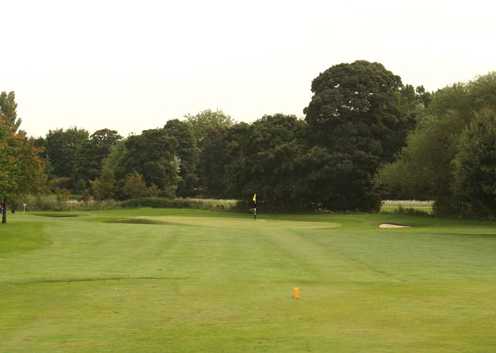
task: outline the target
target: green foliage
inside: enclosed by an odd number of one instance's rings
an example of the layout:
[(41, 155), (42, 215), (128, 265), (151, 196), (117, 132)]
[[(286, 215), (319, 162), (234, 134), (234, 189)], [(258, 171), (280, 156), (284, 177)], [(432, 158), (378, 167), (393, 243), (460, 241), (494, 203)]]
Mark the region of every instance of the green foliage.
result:
[[(466, 150), (460, 155), (460, 148), (467, 145), (470, 138), (475, 139), (476, 132), (472, 132), (471, 138), (466, 136), (465, 132), (472, 122), (478, 120), (478, 116), (486, 116), (485, 110), (494, 111), (496, 108), (496, 74), (492, 73), (465, 84), (456, 84), (442, 89), (435, 93), (425, 115), (418, 127), (407, 139), (407, 145), (401, 152), (397, 160), (393, 163), (384, 167), (379, 174), (378, 181), (387, 191), (389, 197), (425, 199), (435, 199), (434, 209), (437, 214), (472, 213), (481, 212), (481, 215), (489, 215), (488, 210), (479, 205), (460, 204), (460, 197), (466, 201), (467, 196), (460, 186), (462, 172), (460, 168), (462, 164), (467, 165), (468, 161), (460, 162), (467, 155), (475, 152)], [(477, 172), (472, 170), (473, 175), (484, 175), (482, 171)], [(481, 164), (479, 168), (487, 168)], [(482, 179), (478, 181), (484, 183)]]
[(82, 175), (83, 171), (84, 147), (89, 138), (89, 132), (83, 129), (71, 128), (66, 130), (60, 129), (54, 130), (50, 130), (46, 138), (47, 153), (48, 159), (48, 169), (49, 177), (54, 178), (66, 177), (70, 179), (69, 188), (78, 192), (83, 191), (76, 188), (86, 181)]
[(280, 114), (264, 116), (250, 125), (244, 124), (239, 124), (230, 129), (226, 137), (226, 148), (227, 161), (225, 168), (226, 175), (225, 180), (227, 191), (229, 195), (248, 200), (256, 191), (259, 201), (259, 206), (268, 209), (291, 209), (304, 207), (299, 194), (300, 181), (299, 158), (303, 151), (303, 141), (305, 129), (305, 123), (294, 116)]
[(120, 203), (113, 200), (102, 200), (96, 201), (92, 200), (82, 201), (70, 200), (69, 195), (63, 192), (57, 192), (59, 193), (46, 194), (26, 195), (18, 199), (18, 210), (22, 210), (22, 204), (26, 203), (28, 211), (71, 211), (82, 210), (80, 211), (93, 210), (114, 209), (120, 207)]
[(116, 189), (116, 185), (113, 171), (107, 169), (103, 169), (101, 176), (90, 182), (92, 195), (98, 200), (104, 200), (111, 199), (115, 197)]
[(142, 175), (137, 173), (133, 174), (129, 175), (125, 178), (125, 182), (123, 187), (123, 191), (126, 197), (131, 199), (133, 198), (137, 198), (153, 196), (158, 196), (158, 187), (154, 184), (147, 186), (144, 179)]
[(198, 183), (198, 179), (197, 169), (199, 154), (197, 143), (192, 125), (180, 120), (175, 119), (173, 120), (169, 120), (164, 127), (164, 130), (172, 137), (176, 140), (176, 146), (175, 150), (179, 163), (179, 176), (180, 178), (177, 189), (177, 195), (182, 197), (195, 195), (197, 193)]
[(228, 159), (225, 142), (226, 134), (234, 124), (233, 118), (221, 111), (216, 111), (206, 110), (194, 115), (185, 115), (186, 123), (191, 126), (198, 152), (197, 176), (195, 181), (198, 182), (197, 194), (215, 197), (224, 197), (227, 193), (224, 166)]
[(358, 150), (366, 152), (386, 161), (392, 159), (394, 155), (403, 144), (408, 131), (415, 123), (411, 116), (401, 111), (399, 106), (402, 85), (400, 77), (393, 74), (378, 63), (370, 63), (366, 61), (357, 61), (350, 64), (340, 64), (332, 67), (319, 75), (312, 83), (313, 98), (305, 111), (311, 134), (310, 139), (319, 145), (324, 146), (333, 151), (346, 152), (353, 150)]
[(187, 123), (191, 126), (196, 139), (197, 143), (200, 148), (203, 147), (204, 139), (213, 131), (219, 130), (231, 127), (234, 123), (233, 119), (230, 116), (219, 110), (215, 111), (205, 110), (201, 112), (194, 115), (187, 115), (185, 116)]
[(351, 64), (342, 64), (334, 66), (319, 75), (312, 83), (313, 98), (305, 110), (309, 131), (308, 135), (309, 144), (313, 147), (304, 158), (307, 170), (311, 170), (305, 179), (312, 199), (324, 208), (340, 210), (376, 210), (379, 205), (379, 194), (374, 188), (374, 177), (379, 166), (383, 163), (391, 160), (404, 143), (408, 131), (415, 125), (418, 100), (415, 92), (411, 86), (403, 87), (400, 78), (384, 68), (382, 64), (357, 61)]
[(378, 210), (380, 203), (379, 195), (373, 186), (373, 172), (378, 164), (377, 158), (363, 151), (335, 152), (323, 147), (311, 147), (302, 157), (302, 169), (307, 171), (300, 183), (302, 189), (301, 193), (308, 204), (315, 208), (339, 211), (349, 210), (362, 211)]
[(177, 141), (163, 129), (144, 130), (141, 135), (130, 136), (125, 142), (125, 153), (120, 160), (119, 166), (116, 169), (116, 178), (122, 180), (128, 175), (137, 173), (142, 175), (147, 186), (150, 187), (154, 185), (158, 188), (161, 196), (174, 197), (179, 180), (179, 162), (176, 156)]
[(496, 111), (484, 111), (477, 115), (477, 116), (463, 132), (459, 139), (458, 151), (453, 161), (454, 169), (454, 192), (457, 202), (457, 206), (462, 214), (470, 216), (496, 217)]
[(137, 208), (141, 207), (160, 208), (185, 208), (198, 209), (221, 210), (237, 209), (239, 201), (235, 200), (203, 199), (187, 198), (178, 198), (172, 199), (168, 198), (148, 197), (146, 198), (131, 199), (122, 202), (121, 206), (125, 208)]
[(39, 139), (35, 141), (39, 146), (46, 145), (46, 157), (49, 163), (49, 176), (51, 180), (61, 180), (62, 177), (68, 182), (61, 186), (77, 193), (83, 193), (88, 189), (90, 182), (98, 177), (101, 173), (103, 161), (109, 154), (112, 148), (121, 138), (117, 131), (108, 129), (99, 130), (90, 135), (85, 129), (72, 128), (67, 130), (59, 129), (50, 131), (45, 140)]
[(205, 137), (202, 144), (202, 148), (200, 149), (198, 169), (199, 187), (199, 195), (205, 195), (211, 197), (224, 197), (227, 195), (226, 188), (226, 178), (225, 167), (228, 161), (229, 157), (226, 152), (227, 142), (227, 136), (230, 129), (225, 127), (217, 129), (211, 130)]
[[(27, 138), (24, 132), (17, 132), (19, 125), (16, 125), (15, 114), (15, 103), (14, 101), (13, 111), (6, 109), (7, 113), (0, 113), (0, 203), (2, 210), (2, 223), (7, 223), (7, 210), (10, 202), (28, 193), (41, 191), (44, 183), (44, 163), (38, 156), (37, 149), (33, 146), (32, 141)], [(5, 97), (14, 99), (14, 94), (9, 95), (0, 95), (0, 99), (5, 99)]]
[(407, 147), (403, 149), (398, 160), (394, 163), (386, 165), (379, 173), (379, 182), (383, 185), (387, 185), (389, 194), (401, 199), (448, 199), (451, 193), (450, 188), (452, 176), (452, 167), (451, 162), (456, 153), (457, 145), (457, 138), (463, 129), (465, 123), (457, 113), (453, 112), (441, 117), (426, 116), (418, 127), (407, 139)]
[(15, 92), (11, 91), (12, 92), (0, 92), (0, 113), (4, 119), (3, 123), (7, 126), (9, 130), (13, 132), (17, 132), (17, 131), (20, 126), (22, 121), (18, 118), (17, 113), (17, 105), (15, 97)]
[(113, 146), (120, 141), (122, 137), (118, 133), (117, 131), (108, 129), (101, 129), (94, 132), (84, 144), (82, 148), (81, 165), (79, 169), (81, 174), (80, 178), (84, 181), (85, 184), (97, 178), (101, 174), (102, 170), (103, 162), (110, 153)]
[(432, 201), (406, 200), (384, 200), (381, 204), (381, 213), (396, 213), (400, 214), (423, 215), (432, 215), (433, 205)]

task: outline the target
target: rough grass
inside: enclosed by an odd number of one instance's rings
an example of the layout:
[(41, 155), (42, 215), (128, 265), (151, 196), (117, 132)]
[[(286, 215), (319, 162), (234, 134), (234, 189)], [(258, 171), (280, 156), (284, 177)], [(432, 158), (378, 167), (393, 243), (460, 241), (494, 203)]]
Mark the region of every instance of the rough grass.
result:
[(388, 213), (423, 213), (427, 214), (432, 215), (433, 211), (433, 201), (404, 200), (383, 200), (381, 208), (381, 212)]
[[(273, 215), (253, 220), (248, 215), (197, 210), (138, 209), (83, 213), (85, 217), (45, 218), (19, 214), (11, 218), (12, 223), (0, 229), (0, 353), (103, 352), (135, 353), (182, 352), (342, 352), (393, 353), (444, 352), (489, 353), (496, 347), (494, 329), (496, 310), (496, 228), (493, 223), (451, 220), (390, 214), (306, 215)], [(382, 222), (412, 225), (405, 229), (377, 229)], [(292, 287), (301, 287), (302, 300), (291, 300)], [(134, 219), (140, 224), (107, 222)], [(160, 224), (146, 224), (142, 219)]]

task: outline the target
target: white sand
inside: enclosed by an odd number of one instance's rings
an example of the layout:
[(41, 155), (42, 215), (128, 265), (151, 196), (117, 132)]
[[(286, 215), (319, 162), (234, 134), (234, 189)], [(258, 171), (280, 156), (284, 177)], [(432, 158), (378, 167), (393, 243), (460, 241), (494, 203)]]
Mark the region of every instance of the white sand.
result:
[(404, 228), (408, 228), (409, 226), (404, 225), (390, 224), (384, 223), (386, 224), (381, 224), (380, 223), (379, 228), (386, 229), (391, 229)]

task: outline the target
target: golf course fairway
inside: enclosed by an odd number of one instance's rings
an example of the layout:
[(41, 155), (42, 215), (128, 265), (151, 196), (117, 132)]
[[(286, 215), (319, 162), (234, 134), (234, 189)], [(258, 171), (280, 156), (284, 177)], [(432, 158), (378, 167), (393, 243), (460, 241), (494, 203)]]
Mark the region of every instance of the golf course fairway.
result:
[[(0, 226), (0, 353), (165, 353), (283, 353), (313, 352), (358, 353), (488, 353), (496, 351), (496, 226), (492, 223), (389, 214), (334, 214), (262, 215), (255, 221), (248, 214), (178, 209), (132, 209), (90, 212), (18, 214), (10, 217), (9, 224)], [(405, 225), (409, 228), (380, 229), (382, 223)], [(292, 288), (300, 288), (301, 299), (291, 299)]]

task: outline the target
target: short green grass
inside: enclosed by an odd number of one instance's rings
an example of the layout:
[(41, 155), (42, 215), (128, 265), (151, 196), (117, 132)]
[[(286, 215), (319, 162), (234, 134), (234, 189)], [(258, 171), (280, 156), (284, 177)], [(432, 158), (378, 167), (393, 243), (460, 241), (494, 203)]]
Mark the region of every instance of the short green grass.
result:
[[(129, 353), (205, 353), (311, 352), (418, 353), (491, 353), (496, 348), (496, 228), (493, 223), (395, 215), (391, 214), (303, 215), (261, 216), (256, 222), (248, 215), (195, 210), (140, 209), (77, 213), (78, 217), (57, 217), (53, 213), (11, 216), (11, 223), (0, 228), (0, 353), (108, 352)], [(411, 225), (411, 228), (392, 230), (378, 229), (378, 224), (387, 222)], [(301, 287), (302, 299), (296, 302), (290, 296), (292, 287)]]

